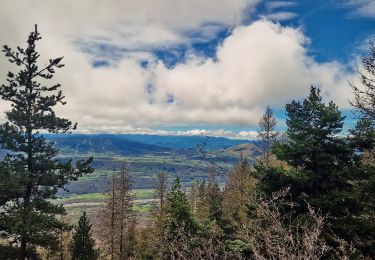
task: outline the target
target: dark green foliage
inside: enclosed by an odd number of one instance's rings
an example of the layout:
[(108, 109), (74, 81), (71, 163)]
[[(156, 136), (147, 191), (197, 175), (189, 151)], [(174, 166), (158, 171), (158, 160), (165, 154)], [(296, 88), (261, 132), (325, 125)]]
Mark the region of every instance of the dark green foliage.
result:
[[(284, 160), (296, 168), (290, 172), (279, 169), (273, 169), (267, 174), (264, 185), (268, 186), (269, 192), (274, 192), (285, 186), (291, 186), (291, 192), (295, 199), (300, 199), (302, 203), (305, 199), (313, 197), (322, 197), (316, 201), (315, 199), (308, 200), (312, 203), (314, 201), (318, 207), (323, 206), (319, 204), (324, 197), (326, 193), (335, 190), (351, 190), (352, 186), (348, 181), (346, 175), (341, 171), (352, 164), (353, 153), (345, 139), (337, 136), (342, 130), (344, 117), (342, 117), (340, 112), (337, 107), (333, 102), (326, 104), (322, 102), (319, 89), (311, 87), (310, 94), (302, 103), (295, 101), (286, 105), (287, 115), (287, 128), (288, 142), (283, 144), (278, 144), (274, 146), (274, 151), (279, 160)], [(273, 183), (276, 187), (269, 186)]]
[(349, 137), (350, 143), (355, 150), (360, 153), (362, 153), (366, 150), (370, 150), (374, 148), (375, 142), (375, 129), (374, 122), (368, 119), (362, 118), (358, 120), (356, 125), (354, 129), (349, 130), (350, 135)]
[[(22, 176), (21, 174), (17, 172), (11, 171), (6, 167), (2, 164), (0, 164), (0, 206), (1, 206), (5, 204), (10, 200), (15, 197), (19, 196), (21, 192), (21, 189), (19, 184), (21, 180)], [(1, 221), (0, 224), (1, 226)]]
[(135, 258), (136, 246), (137, 242), (136, 237), (136, 228), (137, 228), (135, 219), (133, 220), (129, 225), (127, 232), (126, 231), (124, 239), (126, 243), (125, 243), (121, 257), (121, 259), (133, 259)]
[(287, 162), (291, 165), (297, 167), (318, 172), (323, 175), (324, 173), (341, 169), (350, 162), (349, 150), (343, 138), (336, 137), (342, 130), (344, 118), (341, 113), (332, 101), (327, 104), (323, 104), (319, 89), (311, 86), (310, 94), (302, 103), (298, 101), (292, 101), (292, 104), (286, 104), (287, 118), (286, 122), (288, 127), (287, 132), (289, 140), (288, 144), (280, 144), (275, 146), (274, 151), (278, 158)]
[(0, 126), (0, 143), (2, 148), (8, 151), (0, 166), (0, 225), (2, 237), (13, 242), (13, 246), (19, 247), (19, 258), (24, 259), (34, 251), (36, 246), (52, 249), (56, 249), (57, 243), (56, 233), (66, 225), (56, 219), (56, 215), (65, 214), (64, 207), (51, 204), (50, 199), (55, 198), (56, 192), (69, 182), (75, 180), (84, 173), (92, 172), (90, 165), (92, 159), (77, 161), (77, 167), (73, 169), (71, 161), (63, 161), (57, 160), (58, 150), (42, 136), (41, 131), (53, 133), (67, 133), (76, 127), (69, 120), (57, 117), (53, 109), (58, 104), (65, 104), (63, 95), (58, 84), (50, 86), (45, 85), (54, 75), (56, 69), (63, 67), (61, 63), (62, 58), (50, 59), (45, 67), (40, 68), (37, 63), (40, 56), (36, 50), (36, 44), (41, 38), (35, 25), (35, 31), (29, 34), (26, 49), (18, 47), (16, 52), (4, 45), (3, 51), (11, 63), (15, 63), (20, 69), (17, 73), (8, 72), (7, 83), (0, 86), (0, 96), (3, 100), (11, 102), (12, 109), (6, 113), (7, 122)]
[(189, 233), (193, 233), (196, 231), (197, 225), (191, 211), (186, 194), (183, 192), (179, 178), (176, 178), (175, 182), (171, 190), (168, 195), (167, 202), (167, 212), (170, 223), (171, 231), (173, 235), (177, 229), (182, 228)]
[(158, 238), (157, 244), (155, 250), (162, 259), (181, 259), (181, 254), (185, 256), (185, 250), (192, 250), (192, 241), (193, 235), (195, 235), (198, 227), (195, 219), (192, 213), (187, 197), (181, 186), (179, 178), (176, 178), (173, 186), (171, 190), (168, 194), (165, 206), (165, 211), (162, 210), (157, 213), (155, 218), (156, 230)]
[(72, 248), (72, 260), (93, 260), (98, 259), (99, 254), (95, 247), (95, 242), (92, 236), (92, 230), (91, 232), (92, 225), (90, 224), (85, 211), (80, 218), (76, 227), (75, 226), (75, 231), (73, 235)]
[(354, 82), (350, 84), (354, 92), (354, 99), (351, 103), (353, 107), (357, 109), (363, 117), (369, 119), (373, 121), (375, 120), (375, 43), (373, 39), (369, 45), (369, 50), (370, 52), (368, 56), (363, 57), (362, 62), (363, 67), (365, 71), (359, 71), (358, 76), (360, 80), (362, 86), (355, 85)]
[[(355, 246), (367, 256), (375, 256), (375, 160), (373, 159), (366, 162), (362, 156), (360, 164), (356, 167), (350, 168), (350, 174), (353, 180), (354, 178), (355, 192), (355, 197), (359, 203), (357, 210), (350, 220), (349, 218), (345, 226), (343, 225), (344, 232), (349, 234), (350, 238), (353, 238)], [(372, 158), (374, 158), (374, 150), (372, 150)]]
[(209, 220), (214, 221), (220, 226), (223, 222), (223, 194), (218, 184), (219, 183), (214, 182), (213, 183), (209, 183), (207, 188), (208, 194), (207, 193), (208, 211), (208, 216)]
[(314, 208), (330, 216), (326, 222), (324, 236), (331, 245), (337, 246), (335, 236), (352, 243), (365, 255), (371, 255), (374, 241), (373, 236), (374, 226), (368, 216), (374, 214), (373, 208), (368, 208), (373, 202), (363, 196), (364, 189), (369, 190), (369, 186), (374, 170), (372, 166), (361, 165), (361, 158), (358, 152), (362, 153), (366, 149), (371, 148), (373, 144), (373, 125), (367, 120), (360, 120), (355, 128), (350, 131), (351, 135), (349, 139), (338, 136), (341, 132), (343, 124), (343, 118), (336, 105), (332, 102), (323, 104), (319, 89), (312, 87), (310, 94), (302, 103), (294, 101), (286, 106), (287, 114), (287, 133), (289, 139), (287, 143), (274, 145), (274, 151), (278, 158), (289, 163), (294, 168), (288, 169), (279, 168), (263, 169), (266, 173), (257, 187), (263, 192), (269, 194), (288, 186), (293, 200), (300, 206), (293, 209), (294, 215), (307, 214), (307, 202)]

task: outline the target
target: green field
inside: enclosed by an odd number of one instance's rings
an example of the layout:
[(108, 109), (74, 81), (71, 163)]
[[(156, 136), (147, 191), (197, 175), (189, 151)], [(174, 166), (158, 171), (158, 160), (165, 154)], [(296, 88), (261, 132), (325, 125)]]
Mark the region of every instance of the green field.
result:
[[(103, 206), (106, 198), (105, 192), (110, 184), (112, 175), (120, 171), (123, 165), (127, 166), (132, 184), (133, 191), (134, 209), (141, 215), (147, 214), (155, 201), (153, 198), (153, 188), (155, 187), (156, 177), (159, 173), (166, 173), (168, 178), (169, 187), (171, 186), (175, 178), (179, 177), (183, 186), (188, 188), (194, 181), (207, 179), (209, 168), (207, 162), (201, 159), (196, 152), (190, 152), (154, 154), (146, 154), (139, 156), (132, 156), (114, 155), (110, 153), (96, 153), (82, 154), (62, 149), (60, 158), (78, 160), (90, 156), (94, 157), (93, 166), (95, 170), (93, 173), (82, 176), (77, 181), (73, 182), (66, 187), (67, 191), (60, 190), (58, 198), (53, 201), (57, 204), (64, 205), (70, 215), (77, 217), (82, 211), (86, 211), (90, 214), (94, 214), (99, 212)], [(227, 167), (232, 165), (219, 160), (223, 155), (227, 158), (234, 158), (234, 156), (229, 154), (216, 153), (211, 157), (213, 160), (218, 159), (215, 163)]]
[[(190, 186), (192, 182), (207, 178), (209, 172), (207, 163), (202, 160), (198, 160), (191, 155), (162, 155), (158, 156), (154, 155), (134, 156), (108, 156), (101, 154), (95, 154), (93, 165), (95, 169), (93, 173), (82, 176), (75, 182), (73, 182), (67, 186), (69, 192), (61, 191), (58, 195), (68, 196), (82, 194), (101, 193), (105, 191), (111, 178), (112, 174), (118, 172), (124, 164), (127, 165), (134, 190), (145, 190), (154, 188), (157, 174), (162, 172), (167, 174), (169, 183), (172, 183), (175, 178), (179, 177), (184, 186)], [(72, 157), (76, 161), (84, 156)]]
[[(61, 197), (53, 201), (59, 204), (84, 203), (87, 202), (87, 203), (96, 202), (100, 201), (100, 202), (104, 201), (106, 197), (106, 193), (90, 193), (86, 194), (72, 194), (68, 196), (64, 197)], [(153, 189), (138, 189), (132, 191), (132, 195), (135, 200), (147, 199), (151, 199), (153, 197), (154, 191)]]
[[(99, 212), (104, 205), (106, 197), (106, 193), (89, 193), (87, 194), (73, 194), (55, 199), (53, 202), (60, 205), (64, 205), (66, 209), (68, 214), (75, 219), (84, 211), (88, 212), (88, 214), (94, 215)], [(133, 208), (139, 215), (143, 215), (148, 213), (152, 208), (154, 201), (153, 197), (154, 195), (154, 189), (137, 189), (132, 191), (133, 203)]]

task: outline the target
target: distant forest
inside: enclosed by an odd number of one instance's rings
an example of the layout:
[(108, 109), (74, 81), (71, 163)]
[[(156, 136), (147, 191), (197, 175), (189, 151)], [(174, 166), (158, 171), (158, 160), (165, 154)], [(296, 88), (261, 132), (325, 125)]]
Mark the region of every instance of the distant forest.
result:
[[(363, 67), (358, 73), (361, 85), (347, 84), (354, 94), (351, 104), (358, 119), (356, 125), (346, 133), (343, 129), (345, 118), (334, 101), (325, 103), (319, 88), (311, 85), (310, 93), (302, 100), (295, 100), (286, 105), (286, 132), (277, 132), (277, 121), (271, 107), (266, 108), (260, 120), (257, 147), (261, 150), (255, 158), (239, 158), (233, 167), (227, 167), (210, 156), (210, 149), (202, 145), (199, 156), (206, 162), (208, 179), (194, 181), (190, 188), (185, 188), (177, 176), (171, 185), (165, 173), (158, 173), (154, 186), (153, 206), (148, 215), (140, 217), (134, 209), (133, 186), (127, 166), (118, 167), (105, 187), (105, 202), (95, 214), (82, 213), (78, 221), (69, 217), (63, 205), (54, 203), (58, 192), (75, 183), (80, 177), (95, 174), (95, 158), (89, 157), (76, 160), (59, 158), (60, 152), (48, 134), (70, 135), (78, 125), (55, 114), (54, 106), (66, 104), (61, 84), (51, 83), (56, 72), (64, 66), (62, 57), (49, 59), (43, 67), (36, 46), (41, 37), (36, 27), (27, 38), (26, 47), (3, 47), (4, 56), (19, 70), (7, 73), (7, 81), (0, 86), (0, 97), (12, 106), (5, 112), (6, 120), (0, 127), (0, 145), (6, 152), (0, 163), (0, 259), (73, 259), (77, 260), (112, 259), (293, 259), (297, 260), (330, 259), (375, 259), (375, 44), (370, 42), (368, 54), (362, 60)], [(157, 153), (160, 146), (151, 146)]]

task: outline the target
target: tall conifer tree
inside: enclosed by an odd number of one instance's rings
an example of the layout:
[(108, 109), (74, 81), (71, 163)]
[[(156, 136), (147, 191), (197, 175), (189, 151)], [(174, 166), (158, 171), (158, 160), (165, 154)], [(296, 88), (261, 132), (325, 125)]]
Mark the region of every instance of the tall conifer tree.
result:
[[(365, 149), (371, 149), (373, 142), (373, 129), (371, 121), (366, 119), (359, 121), (356, 127), (350, 131), (350, 138), (345, 138), (342, 133), (344, 119), (334, 102), (323, 103), (319, 88), (311, 87), (309, 96), (301, 102), (295, 101), (286, 105), (287, 116), (287, 133), (288, 139), (286, 143), (276, 144), (273, 150), (279, 159), (284, 160), (290, 165), (289, 169), (271, 168), (265, 177), (260, 180), (259, 186), (263, 192), (270, 194), (286, 187), (290, 187), (290, 196), (297, 205), (290, 211), (299, 215), (307, 213), (309, 205), (325, 215), (329, 215), (324, 226), (322, 235), (333, 248), (337, 247), (337, 236), (344, 241), (351, 243), (356, 247), (358, 255), (363, 254), (363, 256), (373, 255), (374, 241), (372, 234), (374, 229), (373, 220), (367, 216), (373, 216), (372, 188), (373, 167), (369, 165), (362, 165), (358, 159)], [(328, 254), (332, 256), (336, 253), (331, 250)]]
[(196, 223), (194, 218), (186, 195), (182, 188), (179, 178), (177, 176), (171, 190), (168, 195), (167, 201), (168, 205), (166, 210), (169, 218), (170, 223), (171, 233), (174, 235), (179, 228), (183, 227), (184, 230), (189, 233), (194, 233), (196, 228)]
[(354, 92), (354, 99), (351, 103), (353, 107), (357, 109), (363, 117), (371, 120), (375, 122), (375, 42), (373, 39), (370, 43), (369, 50), (370, 51), (369, 55), (362, 58), (363, 69), (358, 72), (358, 77), (362, 86), (355, 85), (354, 82), (350, 84)]
[(269, 167), (270, 161), (271, 149), (274, 142), (278, 135), (276, 131), (276, 126), (277, 122), (273, 112), (270, 106), (267, 106), (267, 107), (259, 122), (259, 125), (258, 136), (262, 143), (262, 148), (265, 155), (264, 160), (265, 158), (265, 165)]
[(92, 227), (87, 217), (86, 212), (83, 212), (83, 215), (79, 218), (78, 224), (75, 228), (75, 231), (73, 235), (72, 252), (72, 260), (93, 260), (97, 259), (99, 254), (95, 247), (95, 242), (92, 237), (92, 233), (91, 229)]
[(57, 116), (53, 109), (57, 104), (65, 105), (64, 98), (59, 84), (45, 85), (55, 75), (55, 70), (64, 66), (61, 62), (63, 57), (48, 60), (47, 66), (39, 67), (38, 62), (40, 56), (36, 49), (36, 44), (41, 38), (36, 25), (35, 30), (29, 34), (26, 49), (18, 47), (16, 51), (7, 46), (3, 46), (3, 51), (8, 60), (19, 67), (18, 73), (8, 72), (6, 83), (0, 86), (0, 97), (11, 104), (11, 109), (5, 113), (8, 121), (0, 126), (0, 145), (9, 152), (1, 163), (0, 180), (1, 194), (8, 194), (0, 198), (0, 223), (1, 233), (7, 241), (12, 241), (12, 246), (19, 249), (18, 258), (22, 260), (30, 256), (37, 246), (54, 249), (58, 246), (57, 233), (65, 225), (55, 217), (65, 213), (64, 207), (52, 204), (49, 200), (55, 198), (58, 189), (63, 188), (68, 182), (75, 180), (84, 173), (88, 173), (94, 171), (90, 166), (92, 159), (78, 161), (75, 169), (70, 161), (63, 161), (56, 159), (58, 151), (51, 142), (47, 142), (41, 132), (58, 133), (68, 133), (77, 126), (70, 121)]
[(285, 144), (280, 144), (275, 147), (274, 151), (279, 159), (284, 160), (293, 166), (307, 170), (313, 171), (321, 175), (332, 171), (341, 169), (350, 162), (350, 151), (343, 138), (338, 137), (342, 130), (345, 117), (341, 115), (341, 113), (333, 102), (326, 104), (322, 101), (319, 88), (311, 87), (309, 96), (303, 102), (295, 101), (286, 105), (287, 117), (286, 121), (287, 125), (287, 133), (289, 142)]

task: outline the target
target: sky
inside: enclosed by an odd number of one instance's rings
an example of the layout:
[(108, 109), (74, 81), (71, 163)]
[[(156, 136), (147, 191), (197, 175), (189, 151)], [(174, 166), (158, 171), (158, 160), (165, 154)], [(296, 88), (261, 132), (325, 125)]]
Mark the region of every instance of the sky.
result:
[[(348, 117), (346, 121), (347, 128), (352, 126), (354, 121), (349, 101), (353, 97), (348, 82), (357, 82), (356, 72), (360, 67), (361, 58), (367, 52), (369, 40), (375, 36), (375, 0), (310, 0), (288, 1), (243, 0), (81, 0), (0, 0), (0, 45), (24, 46), (28, 34), (37, 23), (43, 38), (38, 46), (42, 66), (49, 58), (64, 56), (65, 67), (59, 70), (51, 83), (61, 83), (68, 105), (56, 107), (57, 114), (78, 123), (78, 133), (126, 133), (186, 135), (208, 135), (251, 139), (256, 137), (257, 124), (266, 106), (271, 105), (279, 121), (278, 129), (285, 130), (285, 104), (295, 100), (301, 100), (307, 96), (311, 85), (321, 88), (325, 101), (333, 100)], [(0, 82), (4, 84), (7, 71), (16, 69), (1, 55), (0, 60)], [(0, 105), (0, 121), (4, 120), (3, 112), (10, 106), (2, 101)]]

